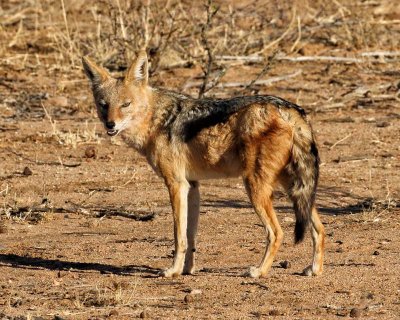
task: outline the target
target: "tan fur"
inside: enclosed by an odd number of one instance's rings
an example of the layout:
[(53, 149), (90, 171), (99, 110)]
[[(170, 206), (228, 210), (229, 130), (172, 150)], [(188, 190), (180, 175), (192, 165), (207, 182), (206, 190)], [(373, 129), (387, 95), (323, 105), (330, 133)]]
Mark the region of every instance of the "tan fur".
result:
[(144, 155), (157, 174), (163, 178), (169, 191), (174, 220), (175, 251), (173, 265), (162, 274), (167, 277), (194, 272), (194, 258), (199, 211), (199, 180), (208, 178), (243, 177), (246, 190), (257, 214), (265, 227), (266, 235), (266, 250), (259, 267), (250, 269), (249, 275), (253, 277), (265, 276), (270, 268), (283, 238), (283, 233), (272, 205), (272, 194), (277, 184), (281, 184), (288, 192), (298, 209), (297, 218), (302, 219), (299, 229), (310, 221), (314, 252), (312, 265), (304, 270), (305, 274), (321, 274), (323, 261), (324, 230), (313, 203), (316, 184), (318, 177), (318, 158), (313, 135), (310, 126), (298, 107), (275, 97), (243, 98), (222, 102), (207, 100), (195, 100), (187, 96), (152, 88), (148, 84), (146, 55), (142, 52), (129, 69), (125, 78), (121, 81), (112, 78), (107, 71), (85, 58), (83, 61), (86, 73), (92, 82), (92, 87), (100, 118), (107, 127), (109, 134), (121, 134), (124, 140)]

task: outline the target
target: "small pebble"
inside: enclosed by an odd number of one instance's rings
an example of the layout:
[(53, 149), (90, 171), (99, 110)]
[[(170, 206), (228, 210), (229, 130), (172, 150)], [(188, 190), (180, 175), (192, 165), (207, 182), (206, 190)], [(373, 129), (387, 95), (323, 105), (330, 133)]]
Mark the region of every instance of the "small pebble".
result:
[(109, 312), (109, 316), (118, 316), (119, 314), (117, 310), (114, 309)]
[(88, 146), (85, 150), (85, 157), (88, 158), (96, 158), (96, 148), (93, 146)]
[(376, 127), (381, 128), (387, 127), (390, 126), (390, 123), (385, 121), (380, 121), (382, 122), (378, 122), (376, 123)]
[(28, 167), (25, 167), (23, 170), (23, 175), (28, 176), (32, 175), (33, 174), (32, 170)]
[(277, 310), (271, 310), (269, 313), (270, 316), (280, 316), (281, 315), (279, 311)]
[(371, 292), (367, 292), (362, 295), (362, 299), (367, 299), (371, 300), (374, 299), (374, 294)]
[(184, 302), (187, 303), (191, 303), (195, 300), (194, 299), (193, 295), (189, 294), (187, 294), (184, 298)]
[(375, 251), (374, 250), (373, 255), (376, 256), (380, 255), (380, 252), (379, 251)]
[(47, 100), (49, 105), (50, 105), (58, 107), (64, 107), (64, 108), (69, 106), (69, 102), (67, 97), (63, 96), (56, 96), (52, 97)]
[(7, 228), (5, 224), (5, 222), (0, 220), (0, 234), (2, 233), (6, 234), (4, 233), (7, 233)]
[(354, 309), (351, 309), (350, 313), (350, 317), (353, 318), (357, 318), (361, 316), (361, 312), (360, 309), (356, 308), (352, 308)]
[(291, 265), (289, 261), (285, 260), (286, 261), (282, 261), (279, 263), (282, 268), (287, 269), (291, 267)]
[(139, 317), (143, 319), (149, 318), (149, 314), (148, 311), (145, 310), (141, 312)]
[(190, 292), (190, 294), (194, 295), (199, 294), (203, 293), (202, 292), (202, 290), (198, 289), (192, 289)]
[(22, 305), (23, 303), (22, 299), (19, 297), (15, 297), (11, 299), (10, 300), (10, 305), (15, 308), (16, 308)]

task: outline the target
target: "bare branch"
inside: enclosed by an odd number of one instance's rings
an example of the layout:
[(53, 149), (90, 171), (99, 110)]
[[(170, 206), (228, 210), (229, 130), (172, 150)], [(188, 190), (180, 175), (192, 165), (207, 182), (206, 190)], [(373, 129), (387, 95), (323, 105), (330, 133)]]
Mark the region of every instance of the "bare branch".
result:
[(272, 55), (271, 55), (267, 58), (267, 62), (265, 64), (263, 68), (260, 72), (244, 89), (245, 90), (250, 90), (257, 82), (261, 78), (270, 70), (272, 66), (275, 61), (276, 55), (277, 57), (278, 52), (279, 51), (275, 50)]
[(210, 44), (208, 40), (207, 32), (211, 27), (212, 23), (212, 19), (218, 11), (220, 7), (213, 8), (213, 0), (208, 0), (205, 6), (207, 15), (206, 23), (203, 24), (201, 30), (201, 42), (207, 54), (206, 63), (205, 67), (203, 69), (204, 76), (203, 81), (198, 94), (198, 98), (202, 98), (206, 92), (210, 90), (210, 89), (207, 90), (209, 80), (211, 72), (212, 67), (214, 63), (214, 58)]
[[(259, 80), (255, 81), (253, 85), (269, 85), (276, 82), (288, 80), (288, 79), (296, 77), (302, 74), (302, 70), (297, 70), (297, 71), (291, 74), (284, 75), (282, 76), (272, 77), (268, 79), (264, 80)], [(247, 86), (249, 82), (229, 82), (225, 83), (218, 83), (213, 87), (222, 88), (243, 87)], [(185, 90), (189, 88), (200, 86), (203, 83), (199, 82), (190, 82), (185, 85), (183, 89)]]

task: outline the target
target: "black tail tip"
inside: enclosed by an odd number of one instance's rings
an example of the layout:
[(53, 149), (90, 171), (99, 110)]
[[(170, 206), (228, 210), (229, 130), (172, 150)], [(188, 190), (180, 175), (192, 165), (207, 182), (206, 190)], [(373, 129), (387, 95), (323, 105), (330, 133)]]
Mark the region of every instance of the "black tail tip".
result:
[(297, 244), (304, 240), (306, 228), (308, 224), (308, 222), (306, 221), (296, 221), (295, 228), (295, 244)]

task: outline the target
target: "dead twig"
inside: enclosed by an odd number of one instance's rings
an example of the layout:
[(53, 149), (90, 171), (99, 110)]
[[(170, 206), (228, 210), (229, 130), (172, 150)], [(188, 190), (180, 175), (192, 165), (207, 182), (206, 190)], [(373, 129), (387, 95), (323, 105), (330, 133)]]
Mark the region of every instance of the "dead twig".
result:
[(154, 74), (157, 70), (159, 66), (161, 58), (162, 53), (163, 54), (170, 43), (173, 35), (179, 29), (176, 25), (176, 12), (172, 12), (172, 13), (168, 10), (166, 10), (169, 17), (170, 18), (169, 23), (168, 31), (165, 33), (161, 33), (161, 38), (159, 42), (158, 46), (151, 48), (151, 52), (154, 54), (152, 57), (151, 63), (150, 76)]
[[(323, 61), (327, 62), (342, 63), (356, 63), (377, 62), (381, 62), (377, 60), (365, 59), (362, 58), (381, 57), (395, 57), (400, 56), (400, 51), (375, 51), (373, 52), (364, 52), (359, 54), (358, 57), (354, 57), (326, 56), (300, 56), (296, 57), (286, 56), (276, 56), (275, 59), (279, 61), (304, 62)], [(215, 60), (230, 61), (257, 62), (261, 62), (265, 60), (265, 58), (257, 55), (244, 56), (217, 55), (219, 56), (215, 56)]]
[(284, 33), (279, 37), (275, 40), (270, 43), (261, 50), (261, 53), (264, 53), (270, 48), (281, 42), (288, 34), (291, 30), (296, 20), (296, 9), (297, 8), (293, 7), (292, 19), (288, 27)]
[(262, 62), (266, 59), (262, 56), (253, 55), (247, 56), (241, 56), (223, 55), (216, 55), (215, 58), (216, 60), (229, 61), (234, 61), (253, 62)]
[(343, 142), (352, 136), (353, 133), (351, 133), (349, 134), (343, 138), (334, 143), (329, 149), (330, 150), (332, 150), (334, 147)]
[(346, 104), (342, 102), (337, 102), (335, 103), (328, 104), (324, 105), (319, 106), (321, 107), (316, 107), (315, 112), (327, 112), (338, 109), (342, 109), (346, 107)]
[(73, 213), (77, 212), (73, 209), (61, 207), (55, 207), (57, 208), (42, 206), (35, 206), (31, 207), (25, 206), (27, 207), (21, 207), (11, 208), (13, 207), (8, 208), (8, 211), (10, 215), (15, 216), (20, 215), (26, 213)]
[(363, 63), (364, 61), (363, 59), (357, 58), (342, 57), (330, 56), (301, 56), (297, 57), (281, 56), (282, 57), (277, 57), (277, 60), (282, 60), (287, 61), (298, 62), (319, 61), (324, 61), (333, 62), (338, 63), (336, 62), (353, 63)]
[(384, 20), (374, 21), (376, 20), (369, 21), (370, 24), (385, 25), (396, 24), (400, 24), (400, 19), (396, 19), (398, 20)]
[(301, 24), (301, 20), (300, 16), (297, 17), (298, 27), (298, 36), (295, 42), (289, 51), (294, 52), (297, 46), (301, 39), (302, 35)]
[(74, 64), (73, 53), (73, 42), (70, 34), (67, 17), (64, 2), (64, 0), (61, 0), (62, 9), (63, 17), (65, 25), (67, 35), (68, 43), (69, 43), (70, 55), (71, 63)]
[[(255, 85), (264, 85), (266, 86), (271, 84), (275, 82), (284, 81), (298, 76), (302, 74), (302, 70), (297, 70), (297, 71), (291, 74), (281, 76), (273, 77), (270, 78), (265, 80), (258, 80), (253, 83), (253, 87)], [(248, 85), (248, 82), (228, 82), (226, 83), (219, 83), (215, 86), (218, 88), (225, 88), (240, 87), (244, 87)], [(185, 90), (189, 88), (200, 86), (203, 83), (199, 82), (190, 82), (185, 85), (183, 89)]]
[[(55, 207), (39, 205), (40, 206), (33, 206), (11, 207), (6, 208), (8, 215), (13, 216), (17, 216), (37, 214), (46, 213), (78, 213), (82, 211), (87, 212), (88, 209), (75, 206), (69, 207)], [(108, 209), (110, 208), (98, 209), (93, 208), (88, 210), (93, 212), (95, 216), (102, 218), (106, 216), (119, 216), (135, 220), (144, 222), (153, 220), (158, 215), (154, 212), (147, 213), (141, 212), (129, 212), (125, 210), (119, 209)]]
[(126, 218), (132, 219), (136, 221), (140, 221), (144, 222), (153, 220), (156, 216), (157, 216), (155, 212), (147, 213), (142, 214), (140, 213), (129, 212), (121, 210), (109, 209), (105, 208), (107, 209), (101, 209), (93, 210), (96, 211), (96, 216), (102, 218), (108, 216), (120, 216)]
[(332, 161), (336, 163), (351, 162), (368, 161), (375, 161), (377, 160), (373, 158), (369, 158), (369, 156), (367, 155), (362, 155), (358, 156), (356, 155), (354, 156), (341, 156), (333, 160)]
[(257, 82), (262, 77), (270, 70), (273, 65), (273, 64), (278, 53), (277, 49), (276, 51), (272, 52), (274, 53), (268, 57), (266, 62), (263, 68), (257, 76), (247, 85), (245, 87), (243, 90), (250, 90)]
[(66, 163), (59, 161), (45, 161), (33, 160), (27, 157), (26, 157), (22, 154), (15, 151), (8, 147), (8, 148), (4, 149), (11, 153), (17, 156), (22, 159), (36, 165), (50, 165), (48, 166), (56, 165), (60, 165), (64, 167), (71, 167), (69, 168), (77, 167), (81, 165), (81, 163)]
[(202, 98), (206, 92), (210, 90), (211, 88), (215, 87), (216, 83), (211, 87), (208, 86), (211, 73), (212, 67), (214, 63), (214, 58), (210, 43), (208, 39), (207, 31), (211, 28), (213, 18), (218, 11), (220, 7), (213, 8), (213, 0), (209, 0), (205, 6), (207, 15), (206, 23), (203, 24), (201, 28), (201, 42), (203, 46), (207, 56), (205, 64), (203, 68), (204, 78), (203, 76), (203, 81), (199, 89), (198, 98)]
[(400, 51), (373, 51), (371, 52), (365, 52), (361, 53), (361, 56), (366, 57), (377, 57), (375, 56), (383, 57), (388, 56), (392, 57), (396, 56), (400, 56)]
[(39, 8), (28, 7), (10, 16), (5, 15), (1, 17), (1, 20), (0, 25), (5, 26), (9, 26), (14, 25), (20, 22), (30, 16), (34, 14), (43, 14), (43, 11), (38, 9)]

